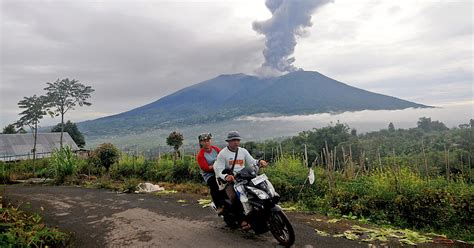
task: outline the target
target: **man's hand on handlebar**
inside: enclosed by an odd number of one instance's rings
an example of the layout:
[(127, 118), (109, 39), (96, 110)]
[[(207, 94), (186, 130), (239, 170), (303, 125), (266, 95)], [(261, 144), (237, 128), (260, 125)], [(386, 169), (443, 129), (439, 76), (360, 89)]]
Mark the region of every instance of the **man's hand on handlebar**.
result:
[(234, 180), (234, 176), (232, 175), (227, 175), (225, 178), (226, 181), (229, 182), (233, 182)]
[(267, 166), (268, 165), (266, 161), (264, 160), (259, 160), (259, 166), (263, 168)]

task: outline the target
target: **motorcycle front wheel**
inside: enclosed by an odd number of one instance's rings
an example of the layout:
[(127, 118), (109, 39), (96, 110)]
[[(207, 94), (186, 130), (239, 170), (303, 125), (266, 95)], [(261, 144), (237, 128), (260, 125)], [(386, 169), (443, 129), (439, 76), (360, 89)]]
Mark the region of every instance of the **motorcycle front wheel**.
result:
[(286, 247), (289, 247), (294, 244), (295, 240), (295, 235), (294, 230), (290, 222), (285, 214), (281, 211), (275, 211), (277, 212), (272, 212), (272, 213), (269, 220), (269, 227), (272, 234), (278, 242), (282, 245)]

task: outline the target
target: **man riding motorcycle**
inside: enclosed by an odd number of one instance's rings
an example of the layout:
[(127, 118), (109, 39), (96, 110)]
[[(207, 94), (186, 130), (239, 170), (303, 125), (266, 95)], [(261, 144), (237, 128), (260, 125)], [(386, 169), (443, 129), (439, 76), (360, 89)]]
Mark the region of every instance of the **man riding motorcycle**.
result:
[(231, 202), (232, 207), (236, 209), (241, 206), (237, 201), (237, 197), (242, 204), (243, 211), (236, 210), (240, 213), (244, 213), (239, 218), (240, 223), (242, 230), (249, 230), (251, 227), (246, 219), (246, 215), (249, 214), (250, 208), (245, 200), (245, 192), (238, 192), (239, 196), (238, 198), (236, 194), (233, 183), (235, 179), (234, 177), (236, 173), (247, 167), (257, 165), (256, 169), (267, 166), (267, 162), (263, 160), (257, 160), (253, 158), (245, 148), (239, 147), (241, 138), (240, 134), (236, 131), (232, 131), (228, 133), (226, 141), (229, 145), (220, 151), (214, 164), (214, 170), (217, 178), (221, 180), (221, 182), (226, 182), (225, 191)]

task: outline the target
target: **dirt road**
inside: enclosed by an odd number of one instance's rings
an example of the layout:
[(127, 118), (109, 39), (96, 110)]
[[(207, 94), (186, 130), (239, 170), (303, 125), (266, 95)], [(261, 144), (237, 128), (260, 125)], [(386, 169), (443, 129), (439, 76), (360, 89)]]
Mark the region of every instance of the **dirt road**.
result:
[[(62, 230), (72, 233), (74, 237), (73, 246), (78, 247), (224, 247), (279, 247), (270, 233), (257, 236), (253, 234), (227, 228), (222, 220), (218, 217), (208, 208), (202, 208), (197, 202), (200, 196), (185, 194), (171, 194), (159, 196), (148, 194), (120, 194), (107, 190), (89, 189), (76, 187), (56, 186), (39, 186), (11, 185), (6, 187), (4, 194), (6, 200), (18, 204), (22, 203), (22, 208), (34, 212), (40, 212), (47, 224), (58, 227)], [(296, 231), (296, 240), (295, 247), (368, 247), (368, 243), (362, 243), (341, 238), (316, 236), (314, 228), (307, 223), (303, 214), (293, 213), (288, 213)]]

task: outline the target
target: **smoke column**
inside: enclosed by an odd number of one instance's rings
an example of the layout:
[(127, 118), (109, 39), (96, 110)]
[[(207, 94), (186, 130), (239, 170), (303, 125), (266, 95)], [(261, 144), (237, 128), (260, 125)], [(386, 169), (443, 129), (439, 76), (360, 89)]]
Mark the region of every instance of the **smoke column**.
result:
[(317, 8), (323, 6), (332, 0), (266, 0), (266, 6), (272, 12), (272, 17), (267, 20), (253, 23), (253, 29), (259, 33), (265, 35), (265, 48), (263, 52), (265, 61), (259, 70), (261, 74), (280, 74), (284, 72), (290, 72), (303, 69), (298, 68), (293, 65), (295, 58), (289, 56), (293, 55), (296, 44), (296, 36), (304, 34), (304, 28), (312, 25), (311, 20), (311, 15)]

